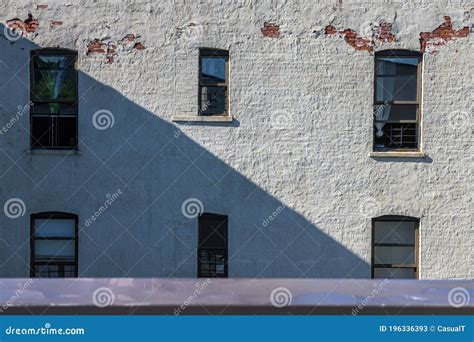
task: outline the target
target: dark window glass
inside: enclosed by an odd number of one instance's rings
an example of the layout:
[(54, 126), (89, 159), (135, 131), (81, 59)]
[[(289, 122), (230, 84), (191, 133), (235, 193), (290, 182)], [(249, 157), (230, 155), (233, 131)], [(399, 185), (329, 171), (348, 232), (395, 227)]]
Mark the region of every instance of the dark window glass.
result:
[(200, 64), (199, 87), (199, 115), (228, 115), (228, 52), (223, 50), (201, 49), (200, 52)]
[(227, 216), (211, 214), (202, 214), (199, 219), (198, 266), (198, 277), (227, 277), (228, 272), (227, 267), (228, 243), (227, 239), (228, 221)]
[(203, 55), (201, 61), (201, 77), (221, 82), (225, 82), (226, 78), (227, 58), (223, 57), (215, 57)]
[(413, 218), (396, 216), (388, 216), (379, 218), (373, 220), (373, 225), (372, 268), (373, 278), (391, 278), (396, 279), (417, 278), (418, 260), (417, 254), (418, 228), (419, 221)]
[(33, 104), (31, 111), (31, 146), (38, 148), (75, 148), (77, 144), (77, 71), (75, 66), (77, 58), (77, 52), (60, 50), (44, 49), (32, 52), (31, 69), (31, 97)]
[(31, 144), (35, 147), (47, 146), (50, 140), (50, 136), (52, 133), (52, 129), (51, 118), (46, 116), (47, 117), (36, 117), (32, 122), (32, 139)]
[(393, 150), (417, 150), (419, 146), (419, 88), (419, 69), (422, 57), (418, 53), (400, 50), (382, 51), (376, 54), (375, 67), (374, 126), (374, 150), (378, 151)]
[(77, 250), (78, 246), (77, 229), (77, 215), (61, 213), (42, 213), (31, 216), (31, 277), (77, 277)]
[(201, 110), (206, 113), (210, 114), (214, 113), (215, 114), (224, 113), (226, 110), (226, 99), (225, 95), (226, 91), (224, 87), (207, 87), (203, 86), (201, 89)]

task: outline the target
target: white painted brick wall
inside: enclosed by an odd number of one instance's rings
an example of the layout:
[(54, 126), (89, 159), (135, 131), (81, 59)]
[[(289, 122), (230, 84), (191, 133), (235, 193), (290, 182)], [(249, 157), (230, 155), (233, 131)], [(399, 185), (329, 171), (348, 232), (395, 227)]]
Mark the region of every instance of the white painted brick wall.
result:
[[(2, 32), (6, 21), (16, 17), (25, 20), (29, 12), (40, 21), (37, 31), (13, 43), (0, 36), (0, 126), (4, 126), (29, 98), (29, 50), (40, 47), (66, 47), (79, 51), (79, 122), (80, 156), (29, 155), (28, 114), (0, 137), (0, 203), (12, 198), (21, 198), (26, 206), (25, 215), (14, 220), (0, 214), (0, 277), (20, 277), (29, 275), (29, 248), (30, 214), (45, 211), (64, 211), (80, 215), (79, 273), (83, 277), (142, 276), (196, 277), (197, 219), (188, 219), (181, 214), (182, 201), (194, 196), (202, 201), (205, 211), (229, 215), (229, 277), (370, 277), (372, 216), (399, 214), (421, 218), (420, 241), (420, 277), (426, 279), (451, 278), (473, 278), (472, 177), (472, 98), (473, 82), (472, 36), (452, 40), (432, 54), (424, 53), (423, 78), (423, 142), (426, 159), (373, 159), (368, 156), (372, 146), (373, 54), (352, 49), (340, 35), (324, 35), (324, 28), (331, 23), (339, 30), (347, 28), (364, 33), (381, 19), (391, 23), (398, 41), (377, 46), (376, 50), (392, 48), (420, 49), (419, 33), (432, 31), (450, 15), (456, 30), (473, 24), (472, 4), (467, 1), (319, 1), (262, 1), (234, 0), (208, 1), (83, 1), (76, 3), (5, 1), (0, 5)], [(174, 124), (171, 116), (197, 113), (198, 47), (222, 48), (230, 51), (230, 84), (232, 124)], [(140, 34), (145, 50), (117, 51), (113, 64), (106, 64), (103, 54), (86, 55), (87, 43), (96, 38), (116, 42), (128, 34)], [(116, 122), (112, 128), (101, 132), (92, 126), (92, 114), (101, 108), (112, 111)], [(119, 188), (124, 194), (93, 224), (86, 228), (84, 222)], [(281, 38), (266, 38), (259, 32), (265, 21), (280, 25)], [(262, 222), (282, 205), (286, 208), (267, 226)], [(50, 20), (61, 20), (63, 25), (51, 29)], [(456, 115), (461, 115), (461, 127), (452, 124)], [(47, 9), (35, 9), (37, 4), (48, 4)]]

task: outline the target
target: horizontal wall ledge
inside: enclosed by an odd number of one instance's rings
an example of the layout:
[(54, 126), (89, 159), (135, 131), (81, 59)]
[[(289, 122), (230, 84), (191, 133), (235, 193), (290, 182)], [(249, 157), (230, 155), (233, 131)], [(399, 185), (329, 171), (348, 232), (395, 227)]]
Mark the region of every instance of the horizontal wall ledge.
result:
[(387, 157), (394, 158), (392, 157), (409, 158), (422, 158), (426, 156), (427, 155), (423, 152), (417, 151), (391, 151), (383, 152), (373, 151), (369, 153), (370, 158), (371, 157)]
[(474, 280), (397, 280), (375, 279), (239, 279), (140, 278), (122, 278), (18, 279), (10, 278), (0, 280), (0, 302), (5, 304), (0, 311), (0, 315), (63, 314), (99, 315), (106, 314), (184, 315), (189, 314), (213, 315), (258, 314), (270, 315), (293, 314), (316, 315), (367, 315), (371, 314), (384, 315), (390, 314), (403, 315), (426, 314), (461, 315), (474, 314), (474, 285)]
[(79, 150), (75, 149), (67, 150), (69, 149), (29, 149), (28, 151), (27, 149), (27, 154), (32, 155), (70, 155), (75, 156), (80, 155), (80, 154)]
[(172, 117), (172, 121), (177, 122), (232, 122), (234, 117), (230, 116), (209, 116), (187, 115), (177, 115), (179, 116), (174, 116)]

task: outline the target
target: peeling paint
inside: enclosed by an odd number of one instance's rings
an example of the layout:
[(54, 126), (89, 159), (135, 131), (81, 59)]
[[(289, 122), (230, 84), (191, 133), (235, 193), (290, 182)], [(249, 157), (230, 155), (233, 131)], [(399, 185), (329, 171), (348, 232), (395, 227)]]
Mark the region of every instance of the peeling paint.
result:
[(107, 40), (106, 41), (97, 39), (97, 38), (89, 42), (88, 41), (86, 55), (97, 54), (105, 54), (105, 61), (107, 64), (111, 64), (115, 61), (115, 57), (121, 52), (129, 52), (132, 50), (144, 50), (145, 46), (140, 40), (139, 42), (140, 36), (139, 35), (131, 34), (127, 34), (126, 36), (116, 42), (115, 41)]
[(30, 14), (28, 14), (28, 18), (24, 20), (24, 21), (18, 18), (14, 18), (6, 21), (6, 25), (11, 29), (14, 30), (21, 31), (23, 36), (26, 36), (28, 32), (29, 33), (34, 33), (38, 27), (39, 25), (39, 21)]
[(394, 42), (396, 41), (396, 37), (392, 32), (392, 23), (384, 22), (386, 21), (381, 21), (376, 29), (377, 31), (375, 37), (378, 41), (383, 42)]
[(360, 50), (360, 51), (364, 50), (369, 52), (373, 52), (374, 44), (373, 40), (368, 38), (359, 36), (356, 31), (348, 28), (341, 31), (337, 31), (335, 27), (331, 25), (327, 25), (325, 29), (325, 34), (330, 35), (338, 33), (344, 36), (345, 41), (356, 50)]
[(50, 27), (52, 28), (56, 28), (62, 25), (64, 23), (61, 21), (53, 20), (52, 22), (51, 20)]
[(104, 47), (105, 47), (106, 44), (102, 42), (98, 39), (93, 39), (95, 40), (90, 41), (87, 46), (87, 50), (86, 55), (92, 54), (95, 53), (102, 53), (102, 54), (106, 52)]
[(279, 38), (280, 36), (280, 29), (279, 25), (273, 23), (265, 22), (264, 25), (265, 26), (261, 28), (261, 31), (264, 37), (275, 38)]
[(470, 27), (466, 26), (461, 29), (457, 30), (453, 29), (451, 18), (448, 16), (444, 17), (444, 22), (431, 32), (420, 32), (420, 50), (422, 53), (427, 52), (431, 53), (435, 53), (438, 46), (446, 45), (447, 41), (451, 40), (455, 38), (463, 38), (468, 36), (470, 32), (469, 28)]

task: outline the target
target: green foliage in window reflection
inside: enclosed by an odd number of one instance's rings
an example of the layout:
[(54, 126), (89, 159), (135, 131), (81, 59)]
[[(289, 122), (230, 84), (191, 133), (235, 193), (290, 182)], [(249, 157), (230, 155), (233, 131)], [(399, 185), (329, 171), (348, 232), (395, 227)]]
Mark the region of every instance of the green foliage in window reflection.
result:
[(40, 100), (75, 100), (76, 94), (76, 83), (74, 65), (74, 59), (68, 56), (37, 56), (34, 61), (35, 71), (35, 80), (33, 89), (34, 97)]
[(59, 75), (59, 72), (53, 72), (43, 71), (40, 79), (35, 82), (34, 89), (34, 96), (38, 99), (42, 100), (57, 99), (70, 100), (74, 100), (76, 95), (75, 80), (71, 72), (66, 72), (64, 80), (58, 79)]

